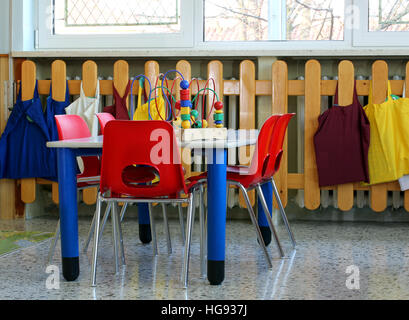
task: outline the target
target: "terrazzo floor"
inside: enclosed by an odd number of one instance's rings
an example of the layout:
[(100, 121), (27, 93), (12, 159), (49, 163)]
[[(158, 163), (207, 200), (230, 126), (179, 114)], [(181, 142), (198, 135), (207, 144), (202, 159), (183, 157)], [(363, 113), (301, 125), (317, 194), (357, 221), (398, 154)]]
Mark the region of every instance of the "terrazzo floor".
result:
[[(178, 220), (170, 220), (173, 253), (168, 256), (162, 220), (156, 220), (159, 243), (159, 255), (154, 259), (151, 244), (144, 245), (139, 241), (137, 219), (125, 218), (123, 225), (124, 240), (127, 266), (115, 276), (112, 254), (110, 227), (108, 223), (101, 242), (97, 275), (97, 288), (90, 288), (90, 270), (91, 248), (84, 254), (80, 255), (81, 274), (75, 282), (67, 282), (60, 276), (60, 289), (47, 289), (46, 257), (51, 240), (0, 257), (0, 299), (58, 300), (123, 299), (213, 300), (316, 299), (409, 299), (409, 223), (383, 223), (291, 222), (298, 243), (297, 250), (293, 252), (283, 225), (277, 227), (287, 255), (285, 259), (279, 259), (274, 246), (270, 245), (270, 251), (273, 257), (273, 268), (269, 270), (256, 240), (254, 230), (250, 222), (239, 220), (228, 221), (226, 235), (226, 278), (221, 286), (210, 286), (206, 279), (200, 278), (199, 259), (199, 224), (195, 223), (192, 246), (189, 288), (185, 289), (181, 286), (180, 277), (183, 248), (181, 242)], [(44, 217), (26, 221), (0, 221), (0, 230), (54, 231), (57, 221), (53, 218)], [(79, 221), (80, 247), (82, 249), (91, 220), (83, 216)], [(359, 281), (354, 284), (360, 288), (348, 289), (346, 285), (351, 275), (358, 276), (356, 268), (353, 274), (347, 273), (347, 268), (352, 265), (359, 268)], [(61, 267), (59, 243), (58, 243), (52, 264)]]

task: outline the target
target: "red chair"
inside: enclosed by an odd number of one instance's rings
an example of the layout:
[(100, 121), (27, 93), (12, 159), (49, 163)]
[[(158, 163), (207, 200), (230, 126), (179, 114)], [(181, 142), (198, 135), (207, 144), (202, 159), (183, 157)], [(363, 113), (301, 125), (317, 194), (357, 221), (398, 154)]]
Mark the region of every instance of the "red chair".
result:
[[(124, 177), (123, 178), (128, 181), (140, 181), (140, 183), (148, 183), (155, 179), (155, 172), (154, 172), (148, 168), (134, 167), (129, 167), (123, 172)], [(106, 125), (109, 121), (116, 120), (111, 113), (96, 113), (101, 129), (101, 134), (104, 135), (104, 129)], [(111, 204), (108, 204), (103, 217), (102, 224), (100, 230), (100, 239), (104, 229), (111, 210)], [(87, 237), (83, 250), (83, 252), (87, 252), (91, 238), (93, 234), (93, 229), (94, 221), (93, 219), (92, 225)], [(121, 210), (121, 223), (127, 208), (127, 203), (125, 203)]]
[[(139, 181), (143, 183), (148, 183), (155, 179), (155, 173), (148, 168), (143, 169), (135, 169), (135, 167), (128, 167), (124, 172), (124, 179), (130, 181)], [(116, 120), (114, 116), (110, 113), (104, 112), (96, 113), (100, 125), (101, 131), (101, 135), (104, 135), (104, 131), (106, 124), (110, 121)], [(170, 236), (169, 231), (169, 226), (167, 216), (166, 208), (164, 204), (162, 204), (162, 208), (164, 221), (166, 226), (167, 241), (168, 253), (171, 254), (172, 248)], [(179, 204), (179, 218), (181, 229), (181, 237), (183, 244), (185, 239), (183, 217), (183, 212), (181, 207)], [(106, 211), (102, 220), (102, 224), (100, 234), (101, 235), (105, 227), (106, 222), (108, 218), (110, 210), (110, 204), (108, 204), (108, 208)], [(127, 209), (128, 203), (124, 203), (121, 210), (120, 217), (120, 221), (122, 222)], [(87, 238), (84, 248), (84, 252), (86, 252), (91, 239), (92, 233), (90, 232)], [(157, 253), (156, 249), (157, 245), (155, 242), (153, 245), (155, 256)], [(143, 239), (143, 243), (147, 243), (152, 239)], [(146, 175), (146, 179), (142, 180), (142, 175)]]
[[(84, 138), (92, 137), (87, 124), (79, 115), (56, 115), (55, 117), (59, 138), (61, 140)], [(81, 157), (83, 164), (83, 172), (77, 175), (77, 189), (82, 190), (88, 188), (95, 187), (99, 188), (100, 176), (100, 170), (101, 166), (99, 157), (95, 156), (87, 156)], [(127, 171), (126, 177), (132, 179), (138, 179), (147, 181), (151, 181), (155, 178), (154, 174), (140, 168), (133, 168)], [(50, 261), (55, 249), (56, 243), (58, 239), (60, 230), (59, 226), (60, 222), (58, 222), (55, 237), (49, 252), (48, 261)], [(90, 230), (87, 238), (90, 239), (94, 230), (93, 226), (95, 222), (95, 215), (94, 215)], [(108, 216), (111, 208), (107, 206), (105, 214)], [(85, 250), (86, 252), (87, 245), (86, 243)]]
[[(292, 231), (290, 226), (283, 206), (279, 194), (273, 175), (279, 170), (281, 162), (283, 150), (283, 146), (284, 140), (288, 126), (289, 122), (296, 115), (293, 113), (288, 114), (284, 114), (277, 122), (274, 128), (273, 132), (272, 141), (269, 152), (270, 156), (265, 173), (264, 173), (262, 181), (257, 187), (257, 192), (262, 194), (261, 185), (265, 183), (271, 182), (273, 187), (273, 191), (278, 204), (281, 215), (294, 248), (296, 247), (296, 242)], [(264, 197), (261, 197), (263, 208), (267, 213), (268, 209)]]
[[(113, 228), (121, 233), (121, 227), (116, 207), (118, 202), (135, 203), (188, 203), (188, 227), (190, 228), (193, 222), (193, 188), (198, 185), (195, 181), (188, 186), (185, 182), (175, 134), (172, 126), (164, 121), (122, 121), (118, 120), (107, 123), (104, 133), (100, 187), (97, 200), (97, 214), (94, 234), (93, 253), (91, 275), (91, 285), (96, 286), (96, 273), (98, 246), (100, 210), (102, 202), (113, 202)], [(123, 179), (123, 171), (127, 168), (135, 165), (140, 165), (151, 167), (157, 174), (160, 180), (149, 185), (137, 183), (138, 181), (130, 182)], [(190, 247), (190, 237), (186, 237), (185, 256), (183, 267), (183, 277), (185, 285), (187, 285), (188, 258)], [(118, 253), (123, 253), (123, 244), (119, 242), (115, 232), (116, 238), (114, 242), (115, 267), (118, 271)], [(154, 225), (151, 210), (150, 213), (152, 238), (155, 238)], [(180, 197), (181, 193), (188, 195), (188, 199)]]
[(100, 125), (101, 131), (101, 135), (104, 135), (104, 129), (106, 124), (110, 121), (115, 120), (115, 118), (112, 114), (104, 112), (100, 112), (102, 113), (96, 113), (96, 115), (98, 119)]
[[(261, 245), (267, 261), (270, 267), (273, 266), (264, 241), (253, 209), (250, 202), (247, 191), (251, 190), (257, 187), (258, 184), (261, 183), (270, 157), (269, 151), (272, 140), (272, 133), (276, 123), (280, 119), (281, 115), (273, 115), (265, 121), (259, 133), (255, 150), (250, 166), (227, 166), (227, 182), (228, 186), (235, 186), (240, 189), (244, 197), (250, 217), (257, 233), (259, 243)], [(284, 254), (275, 229), (270, 217), (268, 216), (269, 226), (274, 235), (274, 236), (281, 258)], [(207, 173), (189, 179), (192, 181), (201, 181), (207, 177)], [(269, 215), (267, 210), (263, 212), (267, 215)], [(260, 196), (263, 197), (262, 193)]]

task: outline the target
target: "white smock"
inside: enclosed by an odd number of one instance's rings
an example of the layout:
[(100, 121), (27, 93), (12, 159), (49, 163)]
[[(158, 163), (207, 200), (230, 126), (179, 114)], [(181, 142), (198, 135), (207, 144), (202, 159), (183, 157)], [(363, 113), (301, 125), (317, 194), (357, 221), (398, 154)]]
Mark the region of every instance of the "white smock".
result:
[(81, 86), (80, 97), (77, 99), (66, 108), (65, 107), (66, 114), (77, 115), (81, 116), (87, 124), (92, 136), (98, 136), (99, 130), (98, 120), (95, 114), (100, 112), (99, 108), (100, 100), (100, 86), (98, 80), (96, 90), (95, 97), (88, 97), (84, 94), (82, 82), (81, 81)]

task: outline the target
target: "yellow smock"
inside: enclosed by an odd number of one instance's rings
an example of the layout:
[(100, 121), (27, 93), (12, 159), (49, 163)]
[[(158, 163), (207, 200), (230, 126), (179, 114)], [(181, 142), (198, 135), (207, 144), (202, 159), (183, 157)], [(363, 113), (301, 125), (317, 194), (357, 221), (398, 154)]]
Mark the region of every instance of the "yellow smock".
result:
[[(142, 92), (142, 88), (143, 87), (139, 86), (138, 98), (138, 102), (137, 107), (134, 114), (133, 120), (166, 120), (165, 102), (162, 94), (162, 90), (159, 90), (159, 94), (156, 99), (151, 99), (149, 107), (148, 102), (142, 105), (141, 102)], [(149, 117), (149, 112), (151, 117)], [(159, 114), (158, 112), (159, 109)]]
[(372, 98), (372, 82), (370, 83), (369, 104), (363, 108), (366, 114), (370, 123), (370, 144), (368, 154), (368, 160), (370, 184), (375, 184), (394, 181), (409, 173), (409, 98), (403, 98), (395, 100), (392, 97), (390, 82), (388, 80), (388, 95), (385, 102), (378, 104), (373, 103)]

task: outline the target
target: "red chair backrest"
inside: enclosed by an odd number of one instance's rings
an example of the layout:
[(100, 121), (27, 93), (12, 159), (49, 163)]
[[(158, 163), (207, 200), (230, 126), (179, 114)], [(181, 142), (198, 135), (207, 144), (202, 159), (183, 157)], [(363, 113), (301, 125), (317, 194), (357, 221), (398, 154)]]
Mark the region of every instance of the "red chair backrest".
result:
[(60, 140), (74, 139), (81, 138), (91, 137), (91, 134), (87, 124), (80, 116), (76, 115), (56, 115), (55, 117), (58, 131), (59, 139)]
[(98, 119), (101, 129), (101, 135), (104, 135), (104, 130), (105, 126), (109, 121), (116, 120), (115, 117), (111, 114), (109, 113), (104, 112), (100, 113), (97, 113), (96, 115)]
[[(83, 118), (77, 115), (55, 115), (55, 119), (56, 121), (59, 138), (59, 140), (75, 139), (91, 137), (91, 134), (87, 124)], [(85, 177), (98, 176), (100, 173), (100, 159), (96, 156), (85, 156), (80, 158), (82, 158), (84, 166), (84, 170), (80, 177)]]
[[(178, 147), (174, 130), (170, 124), (164, 121), (127, 121), (118, 120), (107, 123), (104, 132), (100, 189), (102, 193), (110, 190), (112, 196), (125, 195), (141, 198), (151, 198), (164, 196), (177, 197), (180, 191), (187, 193)], [(125, 168), (135, 165), (140, 165), (149, 166), (155, 168), (159, 177), (159, 182), (148, 185), (139, 184), (132, 185), (123, 181), (122, 177), (122, 173)]]
[(252, 160), (250, 164), (250, 168), (249, 172), (256, 177), (261, 178), (266, 165), (265, 164), (265, 160), (269, 153), (269, 147), (271, 143), (272, 132), (277, 122), (281, 117), (281, 114), (277, 114), (269, 117), (264, 123), (259, 133), (256, 148)]
[(279, 120), (276, 123), (273, 130), (269, 153), (270, 157), (268, 163), (267, 168), (264, 174), (264, 178), (269, 178), (273, 176), (279, 169), (281, 162), (283, 147), (284, 140), (288, 126), (289, 122), (295, 115), (295, 113), (289, 113), (281, 116)]

